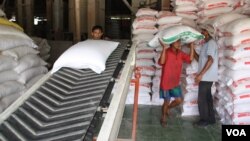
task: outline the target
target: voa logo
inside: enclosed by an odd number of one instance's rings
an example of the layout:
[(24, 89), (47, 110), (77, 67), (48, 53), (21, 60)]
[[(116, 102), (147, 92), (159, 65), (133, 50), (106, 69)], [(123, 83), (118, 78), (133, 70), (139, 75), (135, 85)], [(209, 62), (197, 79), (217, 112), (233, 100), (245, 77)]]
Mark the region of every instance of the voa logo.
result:
[(244, 129), (226, 129), (227, 135), (229, 136), (233, 135), (231, 136), (246, 136), (246, 133)]

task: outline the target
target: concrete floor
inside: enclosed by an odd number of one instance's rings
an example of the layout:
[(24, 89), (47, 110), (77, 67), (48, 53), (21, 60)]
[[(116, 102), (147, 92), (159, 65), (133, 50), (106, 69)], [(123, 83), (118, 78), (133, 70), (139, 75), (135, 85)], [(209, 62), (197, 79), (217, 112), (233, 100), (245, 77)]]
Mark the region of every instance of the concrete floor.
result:
[[(160, 124), (161, 108), (160, 106), (139, 106), (138, 112), (137, 135), (137, 141), (221, 141), (221, 126), (218, 121), (215, 125), (210, 125), (206, 127), (198, 127), (193, 125), (193, 122), (197, 120), (197, 117), (181, 118), (181, 112), (180, 108), (176, 108), (171, 111), (170, 119), (169, 117), (167, 128), (163, 128)], [(119, 133), (118, 138), (126, 139), (131, 138), (132, 122), (132, 117), (133, 105), (127, 105), (125, 109), (122, 123), (120, 129)]]

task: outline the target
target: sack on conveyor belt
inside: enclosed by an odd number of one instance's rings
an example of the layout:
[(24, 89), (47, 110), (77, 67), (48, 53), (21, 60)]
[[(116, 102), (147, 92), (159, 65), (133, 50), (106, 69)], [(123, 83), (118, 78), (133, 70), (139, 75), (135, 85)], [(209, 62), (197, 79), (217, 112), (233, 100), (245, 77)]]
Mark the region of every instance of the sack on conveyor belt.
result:
[(102, 40), (85, 40), (87, 41), (80, 42), (74, 45), (65, 51), (55, 62), (51, 72), (54, 73), (63, 67), (67, 67), (77, 69), (88, 69), (88, 68), (99, 74), (104, 71), (106, 67), (105, 65), (106, 61), (111, 54), (117, 47), (119, 43), (119, 42), (108, 41)]

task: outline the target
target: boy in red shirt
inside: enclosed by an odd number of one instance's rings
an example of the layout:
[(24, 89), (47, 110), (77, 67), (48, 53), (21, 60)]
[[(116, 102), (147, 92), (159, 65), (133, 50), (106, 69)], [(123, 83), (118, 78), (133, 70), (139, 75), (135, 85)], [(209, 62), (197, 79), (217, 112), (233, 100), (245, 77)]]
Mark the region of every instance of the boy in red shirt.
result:
[[(171, 44), (169, 48), (159, 40), (160, 43), (163, 48), (160, 59), (159, 60), (159, 64), (162, 65), (162, 72), (160, 88), (160, 98), (164, 99), (164, 104), (163, 102), (162, 109), (161, 124), (164, 128), (166, 125), (166, 116), (168, 113), (169, 109), (177, 106), (182, 103), (182, 96), (181, 87), (179, 86), (181, 73), (182, 69), (182, 65), (184, 61), (190, 64), (194, 57), (194, 47), (193, 43), (190, 43), (189, 46), (190, 50), (190, 54), (189, 55), (185, 53), (181, 50), (181, 43), (179, 39), (175, 42)], [(176, 99), (170, 103), (171, 96), (172, 97)]]

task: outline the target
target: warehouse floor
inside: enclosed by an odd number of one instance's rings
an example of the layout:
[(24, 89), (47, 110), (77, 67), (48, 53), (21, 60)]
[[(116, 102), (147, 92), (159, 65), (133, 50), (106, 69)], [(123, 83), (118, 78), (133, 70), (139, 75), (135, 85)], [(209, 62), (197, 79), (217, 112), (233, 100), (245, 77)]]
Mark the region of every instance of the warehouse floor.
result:
[[(197, 120), (197, 117), (185, 118), (185, 119), (180, 116), (181, 112), (180, 108), (176, 108), (171, 111), (171, 114), (166, 128), (164, 128), (160, 125), (161, 107), (159, 106), (139, 106), (138, 112), (137, 133), (137, 141), (202, 141), (221, 141), (221, 126), (218, 121), (215, 125), (210, 125), (206, 127), (198, 127), (193, 125), (193, 122)], [(118, 137), (119, 138), (126, 139), (131, 138), (132, 123), (132, 119), (133, 105), (127, 105), (125, 109), (123, 119)]]

